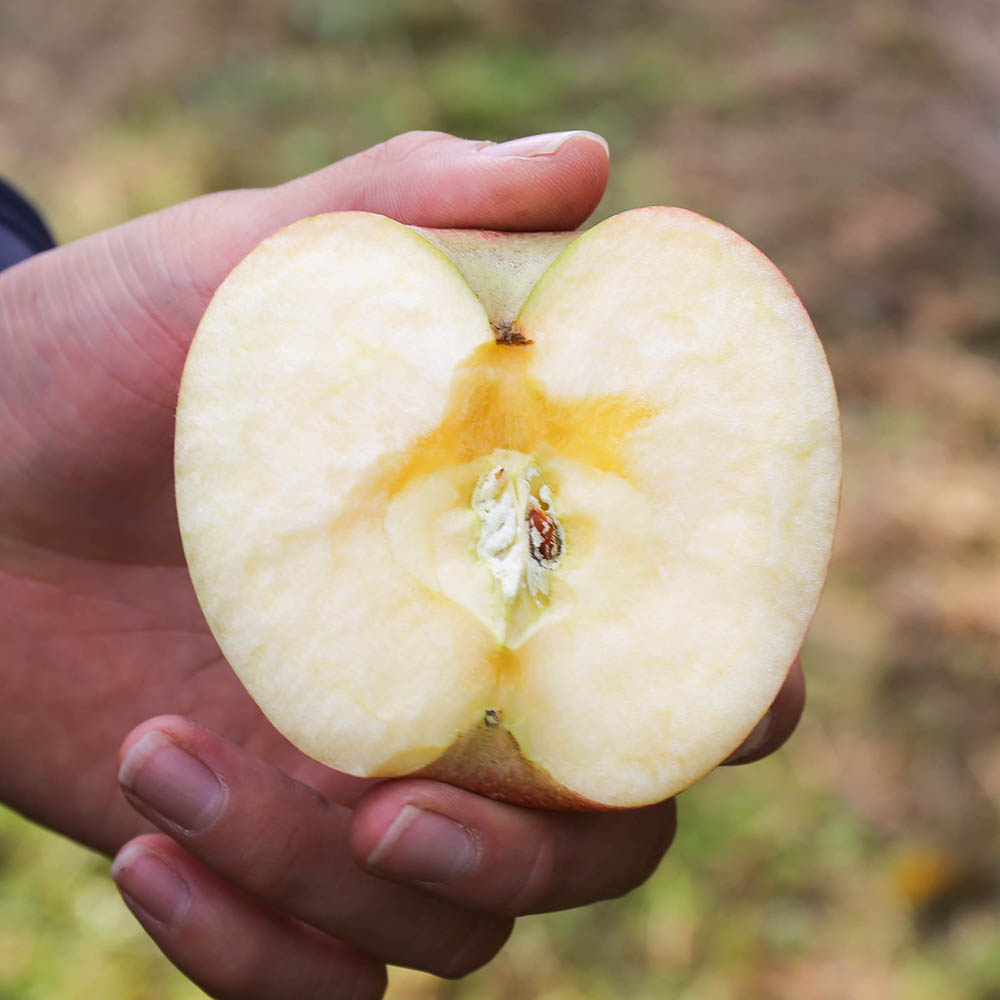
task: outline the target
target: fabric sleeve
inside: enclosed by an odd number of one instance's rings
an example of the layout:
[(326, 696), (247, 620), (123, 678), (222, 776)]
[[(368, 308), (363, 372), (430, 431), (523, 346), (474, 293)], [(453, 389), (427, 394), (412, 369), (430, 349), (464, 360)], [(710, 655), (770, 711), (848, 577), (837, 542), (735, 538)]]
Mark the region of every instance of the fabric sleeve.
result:
[(55, 247), (55, 241), (38, 211), (15, 189), (0, 178), (0, 271), (34, 254)]

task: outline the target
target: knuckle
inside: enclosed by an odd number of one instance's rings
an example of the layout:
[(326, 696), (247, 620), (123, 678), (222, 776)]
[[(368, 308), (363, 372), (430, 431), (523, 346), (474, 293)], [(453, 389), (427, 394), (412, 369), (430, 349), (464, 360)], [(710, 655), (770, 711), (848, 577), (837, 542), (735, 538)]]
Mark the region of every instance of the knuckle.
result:
[(637, 865), (606, 893), (603, 898), (608, 899), (618, 898), (627, 895), (645, 883), (657, 871), (663, 852), (657, 851), (648, 854), (644, 857), (641, 863)]
[(295, 928), (289, 936), (287, 924), (279, 929), (280, 940), (253, 934), (236, 942), (217, 937), (209, 961), (203, 950), (197, 967), (183, 969), (205, 992), (219, 1000), (270, 1000), (274, 998), (342, 998), (346, 1000), (381, 1000), (387, 988), (387, 971), (384, 964), (369, 956), (343, 948), (340, 943), (308, 928)]
[(538, 838), (534, 852), (524, 877), (516, 882), (508, 899), (501, 907), (501, 912), (510, 916), (517, 916), (544, 910), (556, 878), (557, 861), (559, 854), (558, 839), (557, 835), (546, 835)]
[(443, 979), (458, 979), (470, 974), (485, 965), (500, 951), (513, 929), (513, 919), (482, 915), (471, 920), (461, 921), (457, 933), (443, 942), (442, 957), (430, 971)]
[(305, 874), (311, 870), (310, 859), (309, 825), (284, 821), (266, 831), (263, 835), (248, 838), (246, 848), (230, 861), (230, 872), (232, 879), (247, 890), (283, 907), (301, 895)]
[(273, 952), (264, 952), (246, 960), (235, 974), (230, 977), (221, 993), (228, 1000), (249, 1000), (253, 998), (302, 998), (357, 1000), (379, 1000), (388, 988), (385, 968), (372, 960), (360, 960), (320, 947), (304, 946), (293, 969), (286, 964), (275, 964)]
[[(350, 997), (350, 1000), (382, 1000), (388, 988), (388, 975), (384, 966), (371, 962), (370, 967), (360, 971), (351, 987), (344, 995)], [(338, 988), (343, 989), (343, 977), (338, 969), (332, 981), (316, 992), (317, 997), (327, 998), (335, 996)]]
[(389, 139), (365, 151), (372, 156), (374, 162), (384, 166), (393, 166), (403, 163), (411, 157), (424, 151), (428, 148), (450, 138), (445, 133), (427, 130), (411, 130)]
[(426, 153), (429, 148), (450, 138), (445, 133), (429, 131), (411, 131), (396, 136), (363, 151), (351, 158), (352, 166), (358, 167), (360, 176), (366, 181), (363, 191), (370, 193), (382, 180), (399, 172), (400, 168), (408, 166), (411, 158)]
[[(211, 995), (222, 1000), (248, 1000), (276, 995), (274, 980), (273, 954), (267, 949), (262, 948), (255, 950), (245, 949), (237, 956), (230, 955), (228, 959), (219, 960), (208, 976), (202, 978), (199, 984)], [(307, 978), (300, 966), (294, 971), (300, 981)], [(298, 991), (296, 995), (305, 996), (312, 995)], [(285, 982), (283, 986), (287, 988), (292, 984)]]
[(260, 995), (262, 977), (266, 972), (259, 961), (245, 960), (239, 961), (231, 958), (220, 963), (208, 977), (203, 977), (200, 984), (210, 994), (224, 1000), (245, 1000)]
[(656, 807), (658, 811), (655, 824), (651, 828), (647, 838), (648, 848), (644, 851), (640, 850), (635, 852), (635, 863), (628, 872), (624, 886), (619, 894), (625, 894), (645, 883), (655, 872), (673, 841), (676, 831), (676, 811), (673, 799)]

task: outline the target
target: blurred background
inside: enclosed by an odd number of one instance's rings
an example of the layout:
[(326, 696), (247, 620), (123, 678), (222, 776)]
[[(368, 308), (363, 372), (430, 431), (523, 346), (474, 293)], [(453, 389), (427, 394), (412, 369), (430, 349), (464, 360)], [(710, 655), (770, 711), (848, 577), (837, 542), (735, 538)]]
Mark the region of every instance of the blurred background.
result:
[[(1000, 6), (988, 0), (757, 0), (594, 2), (587, 0), (178, 0), (160, 4), (126, 0), (0, 0), (0, 170), (42, 206), (61, 242), (212, 189), (283, 181), (407, 129), (428, 127), (491, 140), (572, 127), (599, 130), (612, 145), (612, 180), (597, 217), (646, 203), (682, 204), (726, 223), (759, 245), (786, 272), (812, 314), (831, 360), (843, 410), (846, 464), (842, 519), (829, 584), (804, 654), (811, 699), (800, 729), (785, 750), (755, 767), (718, 771), (680, 799), (681, 828), (675, 847), (649, 885), (621, 900), (566, 914), (522, 921), (509, 948), (490, 967), (458, 984), (394, 972), (393, 1000), (574, 1000), (627, 997), (698, 1000), (999, 1000), (1000, 990)], [(0, 811), (0, 997), (12, 1000), (177, 1000), (202, 996), (148, 945), (106, 878), (106, 861)]]

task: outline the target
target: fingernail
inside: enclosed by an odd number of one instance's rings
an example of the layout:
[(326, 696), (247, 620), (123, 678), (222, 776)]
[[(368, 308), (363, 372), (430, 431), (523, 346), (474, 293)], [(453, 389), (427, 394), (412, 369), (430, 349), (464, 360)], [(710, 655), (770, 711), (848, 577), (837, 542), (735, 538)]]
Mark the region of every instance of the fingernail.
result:
[(222, 810), (225, 798), (225, 789), (213, 772), (203, 763), (178, 745), (165, 733), (154, 730), (144, 736), (131, 747), (121, 764), (118, 777), (123, 788), (168, 821), (188, 832), (197, 832), (207, 828)]
[(764, 745), (770, 735), (774, 720), (774, 711), (769, 709), (750, 732), (743, 742), (724, 763), (731, 764), (736, 764), (755, 756)]
[(451, 883), (472, 869), (478, 861), (479, 845), (472, 833), (463, 826), (447, 817), (412, 805), (406, 805), (399, 813), (367, 860), (368, 865), (380, 873), (413, 881), (443, 884)]
[(129, 843), (117, 856), (111, 867), (111, 876), (128, 905), (132, 908), (169, 927), (181, 924), (191, 904), (191, 893), (187, 884), (178, 873), (157, 855), (147, 849), (140, 843)]
[(561, 132), (533, 135), (483, 147), (480, 151), (480, 155), (503, 157), (528, 158), (554, 154), (572, 138), (581, 138), (600, 144), (607, 156), (609, 149), (607, 142), (598, 134), (583, 130)]

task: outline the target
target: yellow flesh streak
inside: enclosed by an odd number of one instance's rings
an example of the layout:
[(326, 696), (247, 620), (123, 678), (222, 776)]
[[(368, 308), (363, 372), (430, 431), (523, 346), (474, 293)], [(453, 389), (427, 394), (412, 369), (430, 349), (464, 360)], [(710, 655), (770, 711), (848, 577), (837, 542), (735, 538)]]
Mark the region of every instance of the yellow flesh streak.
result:
[(629, 474), (620, 447), (632, 430), (654, 415), (654, 408), (625, 398), (608, 396), (569, 401), (552, 400), (531, 378), (529, 372), (531, 345), (518, 346), (489, 343), (480, 348), (457, 374), (452, 386), (447, 415), (439, 428), (419, 442), (385, 485), (391, 497), (413, 478), (484, 457), (501, 448), (536, 456), (551, 452), (627, 478)]
[[(654, 407), (626, 397), (604, 396), (568, 401), (553, 399), (530, 376), (532, 345), (502, 345), (490, 342), (478, 349), (455, 375), (446, 416), (439, 427), (416, 444), (406, 457), (375, 488), (390, 500), (415, 479), (484, 458), (501, 449), (533, 456), (543, 470), (547, 453), (573, 459), (597, 469), (630, 478), (622, 447), (632, 432), (654, 414)], [(495, 707), (503, 709), (503, 689), (517, 675), (518, 653), (499, 641), (491, 658), (497, 681)], [(572, 521), (564, 522), (566, 553), (586, 550), (587, 525)], [(548, 601), (536, 603), (522, 593), (509, 610), (508, 615), (544, 615)], [(559, 483), (547, 474), (558, 508)]]

